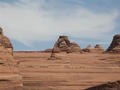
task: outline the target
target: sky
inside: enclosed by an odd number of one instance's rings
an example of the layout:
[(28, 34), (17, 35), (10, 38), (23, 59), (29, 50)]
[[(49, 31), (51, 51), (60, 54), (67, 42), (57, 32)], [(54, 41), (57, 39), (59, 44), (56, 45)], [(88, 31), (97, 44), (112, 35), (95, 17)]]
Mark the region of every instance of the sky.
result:
[(48, 48), (52, 48), (55, 42), (61, 34), (62, 35), (67, 35), (71, 41), (71, 42), (75, 42), (79, 44), (82, 48), (84, 48), (90, 44), (90, 45), (95, 46), (96, 44), (100, 44), (106, 49), (107, 49), (112, 40), (113, 36), (120, 33), (120, 0), (0, 0), (0, 27), (2, 27), (4, 31), (4, 34), (10, 38), (14, 47), (14, 50), (19, 51), (28, 50), (36, 51), (43, 50)]

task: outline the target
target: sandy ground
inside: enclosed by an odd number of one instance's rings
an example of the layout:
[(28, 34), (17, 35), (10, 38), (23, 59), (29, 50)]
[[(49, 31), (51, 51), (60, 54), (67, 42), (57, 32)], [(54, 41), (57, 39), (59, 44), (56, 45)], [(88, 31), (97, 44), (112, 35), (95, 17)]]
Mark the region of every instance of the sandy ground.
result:
[(56, 56), (61, 58), (61, 60), (46, 60), (50, 57), (50, 53), (32, 52), (14, 52), (14, 57), (16, 61), (17, 59), (18, 64), (21, 74), (23, 77), (23, 81), (24, 85), (23, 89), (26, 90), (83, 90), (89, 87), (94, 86), (105, 83), (111, 81), (111, 82), (115, 81), (120, 80), (120, 54), (102, 54), (88, 53), (84, 54), (76, 53), (69, 53), (71, 54), (62, 53), (56, 54), (58, 55)]

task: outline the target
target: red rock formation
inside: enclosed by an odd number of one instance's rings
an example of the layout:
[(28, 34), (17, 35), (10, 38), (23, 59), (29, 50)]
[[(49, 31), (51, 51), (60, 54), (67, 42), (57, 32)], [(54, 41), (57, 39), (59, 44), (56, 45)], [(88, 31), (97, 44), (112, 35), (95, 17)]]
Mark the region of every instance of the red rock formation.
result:
[(8, 50), (8, 54), (9, 52), (12, 56), (13, 54), (13, 47), (10, 40), (9, 41), (9, 37), (8, 39), (7, 37), (3, 35), (3, 31), (1, 27), (0, 30), (0, 46), (2, 46)]
[(102, 46), (98, 44), (94, 47), (92, 47), (89, 45), (85, 48), (81, 50), (85, 52), (96, 53), (100, 53), (104, 52), (104, 48), (102, 48)]
[(81, 48), (80, 47), (77, 43), (73, 42), (72, 42), (70, 46), (71, 50), (71, 52), (80, 52)]
[[(52, 59), (52, 58), (55, 59), (55, 53), (60, 52), (65, 52), (69, 53), (76, 52), (80, 52), (80, 46), (74, 42), (72, 43), (70, 43), (70, 41), (67, 36), (60, 36), (56, 42), (52, 50), (51, 58), (50, 58), (48, 59)], [(46, 49), (46, 51), (47, 51), (47, 50)]]
[(100, 85), (86, 89), (84, 90), (120, 90), (120, 81), (115, 81), (117, 82), (114, 82), (110, 83), (112, 82), (109, 83)]
[(118, 53), (120, 53), (120, 34), (118, 34), (114, 36), (112, 42), (107, 50), (107, 52)]
[(17, 63), (14, 59), (12, 55), (13, 51), (12, 50), (12, 45), (9, 39), (3, 35), (2, 29), (0, 27), (0, 90), (22, 90), (22, 76), (21, 76), (17, 66)]
[(80, 52), (80, 46), (76, 43), (74, 42), (70, 43), (70, 46), (67, 46), (65, 42), (63, 43), (61, 43), (59, 47), (61, 53), (62, 52), (67, 52), (67, 51), (69, 47), (70, 52)]
[[(60, 36), (58, 40), (56, 42), (53, 49), (55, 49), (53, 51), (54, 53), (65, 52), (80, 52), (80, 50), (81, 50), (79, 45), (77, 43), (73, 42), (70, 43), (70, 41), (67, 36)], [(43, 52), (52, 52), (52, 49), (47, 49)]]

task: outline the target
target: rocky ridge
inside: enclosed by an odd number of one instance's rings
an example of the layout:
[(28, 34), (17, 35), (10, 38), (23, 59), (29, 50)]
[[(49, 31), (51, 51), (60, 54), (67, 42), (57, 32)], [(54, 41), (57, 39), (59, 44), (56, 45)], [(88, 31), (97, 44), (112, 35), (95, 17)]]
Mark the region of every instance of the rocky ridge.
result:
[(114, 36), (112, 42), (107, 50), (107, 52), (116, 53), (120, 53), (120, 34), (118, 34)]
[(18, 68), (17, 63), (13, 57), (13, 47), (10, 41), (7, 37), (3, 35), (3, 31), (1, 27), (0, 30), (0, 90), (22, 90), (22, 84), (23, 86), (22, 81), (22, 76), (21, 76)]

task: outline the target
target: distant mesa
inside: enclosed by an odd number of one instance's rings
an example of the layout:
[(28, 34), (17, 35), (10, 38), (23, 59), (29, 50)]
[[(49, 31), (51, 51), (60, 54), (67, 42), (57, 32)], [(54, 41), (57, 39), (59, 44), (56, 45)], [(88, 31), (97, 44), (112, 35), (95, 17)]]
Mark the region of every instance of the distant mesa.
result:
[(107, 52), (116, 53), (120, 53), (120, 34), (118, 34), (114, 36), (112, 42), (107, 50)]
[(97, 45), (95, 47), (91, 47), (91, 45), (89, 45), (85, 48), (81, 50), (85, 52), (96, 53), (103, 53), (104, 52), (104, 48), (99, 44), (95, 44)]
[[(2, 50), (3, 51), (3, 48), (4, 50), (7, 50), (8, 53), (10, 54), (13, 55), (13, 47), (10, 40), (9, 40), (9, 38), (7, 38), (6, 36), (4, 36), (2, 28), (0, 28), (0, 51)], [(5, 48), (5, 49), (4, 48)]]
[(108, 82), (110, 83), (100, 85), (86, 89), (84, 90), (120, 90), (120, 81), (115, 81), (117, 82)]

